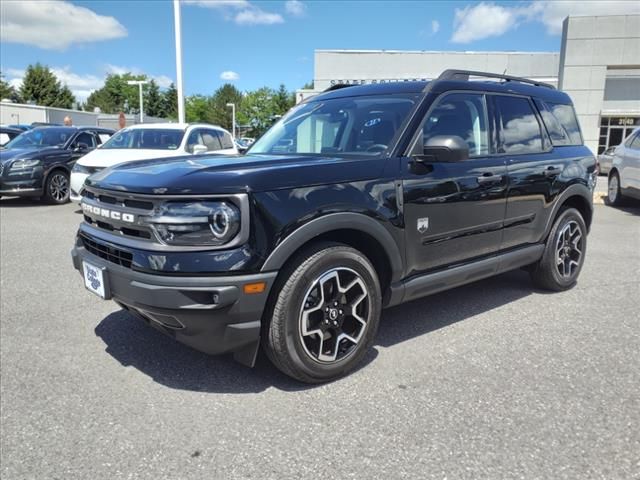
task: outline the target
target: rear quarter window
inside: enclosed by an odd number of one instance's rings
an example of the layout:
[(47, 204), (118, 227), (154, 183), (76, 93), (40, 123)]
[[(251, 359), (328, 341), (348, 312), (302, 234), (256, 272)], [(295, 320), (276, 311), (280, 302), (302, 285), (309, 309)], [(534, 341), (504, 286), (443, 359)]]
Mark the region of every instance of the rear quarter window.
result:
[(582, 145), (583, 142), (577, 118), (574, 109), (572, 105), (561, 104), (546, 102), (545, 103), (551, 112), (556, 120), (557, 120), (567, 133), (569, 137), (569, 142), (565, 145)]

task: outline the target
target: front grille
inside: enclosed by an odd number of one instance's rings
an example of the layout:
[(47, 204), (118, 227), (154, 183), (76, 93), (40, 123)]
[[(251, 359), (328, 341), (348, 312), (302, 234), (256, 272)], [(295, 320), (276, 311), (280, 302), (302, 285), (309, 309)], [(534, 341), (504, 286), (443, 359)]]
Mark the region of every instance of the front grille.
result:
[(97, 242), (84, 235), (80, 235), (80, 238), (85, 249), (91, 253), (110, 262), (127, 268), (131, 268), (133, 258), (132, 254), (126, 251)]
[(4, 171), (4, 164), (2, 163), (0, 163), (0, 175), (1, 177)]

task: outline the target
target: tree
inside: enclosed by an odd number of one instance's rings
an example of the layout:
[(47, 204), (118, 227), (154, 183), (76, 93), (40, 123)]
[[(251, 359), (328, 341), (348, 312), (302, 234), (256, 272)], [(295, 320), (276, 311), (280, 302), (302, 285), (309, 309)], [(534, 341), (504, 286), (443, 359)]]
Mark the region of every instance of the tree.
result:
[(178, 110), (177, 105), (178, 99), (177, 90), (174, 84), (172, 82), (166, 91), (162, 93), (162, 98), (160, 103), (161, 107), (158, 116), (165, 118), (173, 119), (177, 119), (178, 115)]
[(15, 88), (3, 79), (4, 76), (0, 73), (0, 100), (8, 99), (16, 103), (20, 103), (21, 100), (19, 95)]
[(122, 74), (111, 74), (107, 76), (103, 87), (95, 91), (88, 97), (86, 105), (91, 110), (96, 107), (100, 108), (101, 112), (114, 114), (124, 110), (127, 113), (139, 113), (139, 93), (137, 85), (127, 85), (128, 80), (146, 80), (146, 75), (134, 75), (130, 73)]
[(289, 109), (295, 105), (295, 93), (289, 93), (284, 84), (281, 84), (278, 90), (275, 94), (274, 99), (275, 115), (284, 115)]
[(185, 98), (185, 116), (187, 122), (196, 122), (211, 123), (211, 115), (210, 100), (208, 97), (201, 95), (193, 95)]
[(302, 89), (306, 89), (313, 90), (314, 88), (314, 83), (312, 80), (311, 82), (307, 82), (307, 83), (303, 85)]
[(21, 98), (25, 101), (29, 102), (33, 101), (38, 105), (65, 108), (71, 108), (76, 100), (72, 93), (67, 86), (62, 84), (48, 67), (40, 64), (28, 65), (19, 93)]
[(160, 117), (162, 106), (162, 99), (159, 87), (153, 78), (149, 83), (147, 91), (144, 97), (144, 105), (145, 113), (150, 116)]
[(250, 125), (250, 135), (258, 137), (262, 135), (274, 122), (278, 114), (274, 98), (277, 94), (272, 88), (264, 87), (252, 92), (249, 92), (244, 96), (238, 116), (239, 123)]
[(220, 126), (230, 131), (232, 128), (232, 114), (231, 109), (227, 105), (229, 102), (235, 104), (237, 112), (241, 107), (243, 97), (242, 93), (234, 86), (227, 83), (216, 90), (210, 100), (210, 122)]

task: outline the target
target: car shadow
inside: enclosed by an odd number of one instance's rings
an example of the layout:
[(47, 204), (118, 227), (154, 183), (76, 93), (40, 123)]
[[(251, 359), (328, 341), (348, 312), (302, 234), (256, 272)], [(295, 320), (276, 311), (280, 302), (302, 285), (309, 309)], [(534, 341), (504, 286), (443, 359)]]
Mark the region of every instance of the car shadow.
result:
[[(297, 382), (278, 371), (261, 350), (255, 368), (251, 369), (236, 363), (231, 355), (211, 356), (198, 352), (179, 343), (142, 322), (122, 309), (105, 317), (96, 328), (94, 333), (106, 343), (106, 352), (124, 366), (135, 368), (162, 385), (175, 389), (214, 393), (256, 393), (272, 388), (288, 391), (299, 391), (315, 387)], [(389, 347), (491, 310), (529, 295), (534, 292), (526, 272), (515, 271), (392, 308), (384, 311), (375, 346)], [(378, 353), (375, 347), (367, 355), (359, 368), (364, 368), (377, 357)]]
[(638, 216), (640, 215), (640, 200), (632, 198), (626, 198), (624, 204), (621, 206), (616, 206), (605, 204), (608, 208), (612, 208), (631, 215)]
[(37, 197), (3, 197), (0, 201), (0, 208), (22, 208), (37, 207), (50, 206), (43, 202)]

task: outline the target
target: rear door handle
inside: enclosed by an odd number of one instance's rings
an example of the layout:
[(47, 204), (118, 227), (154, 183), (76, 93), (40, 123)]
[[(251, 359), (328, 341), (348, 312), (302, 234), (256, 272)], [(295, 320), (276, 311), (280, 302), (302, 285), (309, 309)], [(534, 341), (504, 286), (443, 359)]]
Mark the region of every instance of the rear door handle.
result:
[(476, 178), (479, 184), (493, 183), (497, 183), (502, 181), (503, 176), (501, 175), (497, 175), (490, 173), (486, 173)]
[(553, 176), (558, 175), (563, 172), (561, 167), (549, 166), (544, 171), (544, 175), (547, 176)]

